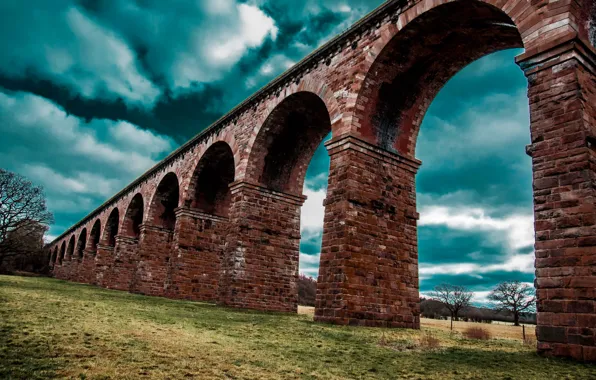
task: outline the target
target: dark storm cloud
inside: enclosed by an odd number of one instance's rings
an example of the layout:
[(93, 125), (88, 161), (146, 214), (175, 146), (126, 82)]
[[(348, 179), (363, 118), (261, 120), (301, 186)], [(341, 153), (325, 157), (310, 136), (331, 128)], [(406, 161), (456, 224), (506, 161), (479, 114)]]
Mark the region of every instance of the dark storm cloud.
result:
[(469, 262), (472, 261), (480, 261), (484, 263), (493, 263), (500, 262), (507, 253), (507, 249), (503, 245), (503, 241), (494, 240), (487, 239), (487, 233), (484, 231), (460, 231), (449, 228), (443, 225), (437, 226), (422, 226), (418, 228), (419, 246), (419, 258), (421, 262), (437, 264)]

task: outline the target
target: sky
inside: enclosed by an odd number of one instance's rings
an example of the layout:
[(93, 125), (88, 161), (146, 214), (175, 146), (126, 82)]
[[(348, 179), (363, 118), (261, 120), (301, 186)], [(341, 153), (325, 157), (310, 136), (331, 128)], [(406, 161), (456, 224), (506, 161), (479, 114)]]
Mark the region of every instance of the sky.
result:
[[(168, 154), (309, 53), (382, 3), (378, 0), (95, 0), (33, 0), (26, 2), (0, 1), (0, 163), (0, 167), (25, 175), (45, 188), (49, 207), (56, 219), (49, 232), (50, 239), (63, 232)], [(425, 116), (417, 144), (417, 156), (423, 163), (417, 178), (417, 199), (420, 215), (419, 226), (420, 290), (424, 294), (440, 283), (462, 284), (474, 291), (476, 303), (485, 301), (489, 290), (504, 279), (533, 283), (533, 223), (531, 181), (531, 161), (523, 149), (530, 141), (526, 78), (513, 60), (522, 50), (508, 50), (484, 57), (462, 70), (442, 89)], [(316, 151), (307, 174), (304, 191), (308, 198), (302, 210), (300, 272), (316, 277), (320, 251), (325, 193), (329, 160), (323, 145)]]

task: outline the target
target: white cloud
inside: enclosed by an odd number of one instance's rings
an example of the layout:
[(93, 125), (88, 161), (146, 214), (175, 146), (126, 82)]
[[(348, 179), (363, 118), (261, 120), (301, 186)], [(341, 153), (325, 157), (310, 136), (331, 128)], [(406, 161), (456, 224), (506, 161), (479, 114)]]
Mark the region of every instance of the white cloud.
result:
[(534, 244), (534, 236), (533, 215), (525, 215), (521, 214), (513, 215), (503, 218), (496, 218), (488, 216), (485, 210), (480, 208), (464, 208), (462, 207), (454, 208), (442, 206), (426, 206), (421, 209), (419, 226), (442, 225), (452, 229), (471, 231), (500, 232), (504, 234), (510, 249), (515, 250), (530, 246)]
[(326, 197), (326, 190), (320, 190), (316, 191), (306, 187), (303, 194), (307, 196), (307, 199), (302, 207), (301, 214), (301, 229), (302, 233), (319, 233), (323, 230), (324, 214), (324, 209), (323, 202)]
[(125, 121), (119, 121), (112, 124), (109, 128), (109, 132), (114, 142), (124, 149), (132, 149), (137, 152), (146, 154), (150, 156), (172, 150), (173, 146), (173, 143), (171, 139), (163, 136), (157, 135), (150, 131), (142, 129), (135, 125)]
[(318, 267), (320, 260), (320, 253), (314, 255), (310, 255), (300, 252), (300, 258), (299, 258), (301, 268), (304, 264), (305, 267)]
[(257, 7), (249, 4), (239, 4), (235, 7), (223, 10), (217, 16), (205, 21), (205, 25), (195, 26), (188, 34), (189, 42), (185, 49), (175, 53), (172, 65), (172, 70), (168, 75), (172, 86), (181, 89), (192, 87), (195, 83), (205, 83), (220, 79), (226, 71), (236, 64), (249, 49), (261, 46), (267, 38), (276, 39), (278, 30), (274, 20)]
[[(109, 120), (95, 120), (89, 124), (76, 117), (69, 115), (53, 103), (43, 98), (26, 93), (7, 94), (0, 92), (0, 120), (4, 124), (0, 127), (6, 133), (10, 132), (21, 140), (29, 140), (28, 148), (34, 147), (43, 141), (45, 151), (64, 157), (73, 156), (86, 159), (91, 162), (114, 166), (119, 173), (123, 171), (133, 174), (139, 174), (156, 163), (159, 154), (173, 149), (174, 143), (170, 138), (153, 134), (129, 123)], [(106, 130), (113, 138), (99, 138), (97, 134)]]
[[(515, 93), (511, 94), (500, 93), (488, 95), (477, 99), (476, 103), (462, 110), (457, 116), (447, 120), (438, 117), (430, 112), (426, 114), (417, 143), (417, 155), (422, 157), (425, 165), (436, 167), (442, 167), (449, 165), (450, 169), (464, 166), (485, 157), (499, 157), (504, 147), (517, 146), (524, 148), (520, 141), (529, 141), (529, 117), (527, 95), (526, 89), (521, 89)], [(428, 133), (424, 125), (432, 125), (432, 133)], [(491, 60), (481, 60), (486, 63), (491, 65)], [(422, 151), (418, 151), (419, 146)]]
[(0, 7), (0, 22), (3, 26), (3, 37), (0, 37), (0, 47), (3, 52), (0, 56), (0, 73), (14, 77), (27, 79), (33, 77), (50, 80), (57, 84), (69, 87), (76, 93), (86, 98), (114, 99), (121, 97), (130, 103), (140, 105), (151, 105), (160, 94), (159, 90), (140, 69), (134, 52), (119, 36), (103, 27), (66, 1), (51, 1), (32, 0), (26, 3), (14, 2), (1, 2)]
[[(76, 117), (67, 114), (55, 104), (43, 98), (26, 93), (5, 93), (0, 91), (0, 134), (5, 138), (0, 140), (0, 160), (6, 169), (21, 173), (46, 189), (49, 211), (62, 214), (80, 214), (84, 211), (90, 211), (121, 189), (132, 180), (155, 164), (168, 152), (174, 148), (174, 142), (168, 137), (159, 135), (125, 122), (100, 119), (87, 123)], [(51, 232), (62, 232), (53, 230), (58, 226), (53, 226)]]
[(516, 271), (524, 273), (533, 273), (535, 256), (534, 252), (527, 254), (516, 254), (508, 258), (504, 262), (493, 264), (471, 263), (439, 264), (440, 265), (426, 264), (420, 264), (419, 272), (421, 279), (427, 279), (435, 275), (472, 275), (481, 276), (483, 274), (499, 271), (511, 272)]
[(24, 164), (22, 167), (22, 173), (37, 183), (42, 183), (47, 190), (58, 192), (65, 194), (82, 194), (97, 195), (103, 197), (108, 197), (120, 190), (121, 181), (114, 179), (110, 179), (88, 172), (76, 172), (71, 176), (65, 176), (48, 167), (43, 164)]

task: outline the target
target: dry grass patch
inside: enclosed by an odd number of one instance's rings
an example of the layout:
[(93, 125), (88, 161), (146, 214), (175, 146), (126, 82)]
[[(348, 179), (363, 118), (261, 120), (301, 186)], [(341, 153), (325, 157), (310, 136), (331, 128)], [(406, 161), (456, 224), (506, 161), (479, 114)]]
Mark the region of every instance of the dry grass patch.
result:
[[(490, 324), (459, 321), (453, 321), (454, 331), (456, 331), (463, 334), (465, 330), (471, 327), (480, 327), (489, 331), (492, 337), (496, 339), (508, 339), (520, 341), (523, 341), (522, 327), (506, 323), (494, 323)], [(429, 328), (440, 329), (444, 331), (450, 331), (450, 320), (440, 320), (424, 318), (421, 318), (421, 328)], [(526, 332), (526, 336), (535, 336), (535, 326), (527, 325), (525, 328)]]
[(537, 356), (533, 348), (512, 340), (475, 341), (464, 339), (441, 329), (405, 330), (323, 325), (312, 322), (312, 315), (268, 313), (223, 308), (210, 304), (146, 297), (51, 279), (0, 276), (0, 378), (31, 379), (65, 378), (114, 379), (375, 379), (381, 378), (450, 379), (474, 378), (495, 379), (596, 378), (596, 367), (561, 360), (544, 359)]
[(469, 339), (486, 340), (490, 340), (491, 336), (490, 332), (486, 329), (479, 327), (468, 327), (463, 333), (464, 336)]

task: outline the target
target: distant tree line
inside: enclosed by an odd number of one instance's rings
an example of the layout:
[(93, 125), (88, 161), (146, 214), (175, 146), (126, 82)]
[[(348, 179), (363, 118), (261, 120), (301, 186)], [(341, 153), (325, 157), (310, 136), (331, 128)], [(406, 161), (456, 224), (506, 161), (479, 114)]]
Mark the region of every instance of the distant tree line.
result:
[[(514, 317), (513, 313), (503, 310), (499, 311), (492, 308), (470, 306), (459, 313), (458, 320), (470, 322), (489, 323), (496, 321), (514, 323)], [(451, 315), (449, 311), (442, 302), (423, 297), (421, 300), (421, 315), (425, 318), (448, 320)], [(519, 319), (519, 323), (530, 324), (536, 324), (536, 314), (532, 312), (521, 313)]]
[(465, 321), (489, 323), (493, 321), (513, 322), (517, 327), (521, 323), (536, 324), (535, 303), (536, 299), (533, 288), (519, 281), (507, 281), (499, 284), (491, 291), (488, 297), (492, 304), (492, 308), (475, 307), (471, 305), (472, 292), (461, 286), (443, 284), (436, 286), (430, 294), (430, 298), (421, 298), (421, 313), (424, 318), (446, 319), (450, 316), (452, 321), (460, 318)]
[[(443, 284), (436, 286), (429, 298), (421, 297), (421, 315), (426, 318), (447, 320), (451, 318), (468, 322), (489, 323), (496, 321), (513, 323), (517, 325), (521, 323), (528, 324), (536, 324), (535, 303), (535, 298), (531, 287), (518, 281), (501, 282), (490, 294), (488, 298), (492, 303), (491, 307), (477, 307), (471, 305), (472, 292), (462, 286)], [(313, 278), (300, 274), (298, 280), (298, 304), (305, 306), (314, 306), (315, 302), (317, 281)]]
[(315, 279), (311, 277), (308, 277), (300, 273), (298, 280), (298, 304), (305, 306), (315, 306), (316, 291), (317, 283)]

